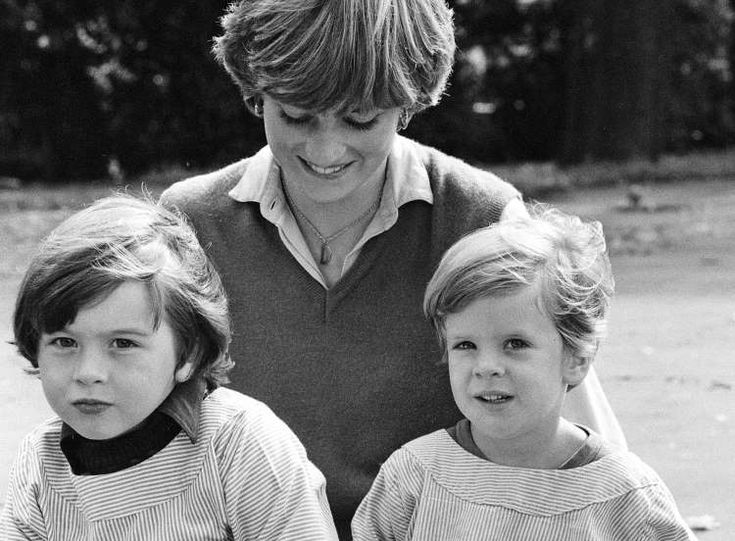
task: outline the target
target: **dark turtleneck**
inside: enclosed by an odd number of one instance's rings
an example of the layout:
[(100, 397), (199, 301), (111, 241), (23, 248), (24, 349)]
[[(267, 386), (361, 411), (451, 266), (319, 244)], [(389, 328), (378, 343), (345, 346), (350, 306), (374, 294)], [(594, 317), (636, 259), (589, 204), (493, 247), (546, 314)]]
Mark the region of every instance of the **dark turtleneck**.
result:
[(96, 475), (113, 473), (136, 465), (151, 457), (169, 444), (183, 428), (192, 442), (196, 442), (201, 404), (206, 388), (204, 381), (196, 379), (177, 385), (160, 406), (139, 425), (132, 430), (116, 437), (104, 440), (93, 440), (85, 438), (76, 432), (67, 423), (62, 424), (60, 440), (60, 446), (75, 475)]

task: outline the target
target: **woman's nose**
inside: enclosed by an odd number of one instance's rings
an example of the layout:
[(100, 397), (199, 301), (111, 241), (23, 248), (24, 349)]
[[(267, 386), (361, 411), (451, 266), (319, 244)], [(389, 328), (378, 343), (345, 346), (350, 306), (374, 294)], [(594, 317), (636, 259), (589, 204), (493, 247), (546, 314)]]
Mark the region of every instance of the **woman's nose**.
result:
[(106, 381), (107, 377), (107, 373), (104, 359), (102, 354), (93, 348), (83, 348), (77, 356), (74, 373), (74, 379), (78, 382), (87, 385)]
[(339, 130), (333, 121), (324, 121), (320, 119), (319, 124), (310, 135), (306, 143), (306, 158), (314, 164), (321, 167), (329, 167), (341, 164), (345, 157), (347, 147), (344, 140), (344, 134)]
[(504, 375), (506, 371), (505, 364), (500, 354), (495, 352), (483, 352), (477, 356), (474, 368), (474, 374), (479, 377), (500, 376)]

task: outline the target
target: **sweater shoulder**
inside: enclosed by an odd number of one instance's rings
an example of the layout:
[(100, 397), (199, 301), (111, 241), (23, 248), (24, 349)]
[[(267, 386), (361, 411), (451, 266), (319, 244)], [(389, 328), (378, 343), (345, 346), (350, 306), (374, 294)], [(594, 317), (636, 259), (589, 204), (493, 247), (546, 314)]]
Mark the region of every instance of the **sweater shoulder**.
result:
[(519, 191), (509, 183), (491, 172), (471, 165), (458, 158), (450, 156), (434, 148), (422, 145), (416, 145), (429, 175), (434, 195), (441, 202), (444, 198), (452, 202), (456, 200), (469, 202), (476, 201), (478, 197), (485, 201), (493, 199), (501, 199), (503, 204), (512, 198), (520, 197)]
[(187, 214), (198, 208), (217, 207), (221, 202), (223, 198), (229, 198), (228, 193), (241, 179), (248, 167), (248, 159), (244, 159), (212, 172), (188, 178), (173, 184), (162, 193), (160, 200), (165, 206), (177, 208)]
[(499, 221), (505, 207), (511, 199), (521, 199), (521, 193), (509, 183), (490, 172), (473, 166), (459, 159), (427, 146), (418, 145), (417, 149), (427, 171), (434, 200), (434, 221), (438, 231), (448, 234), (451, 238), (457, 238), (475, 229)]

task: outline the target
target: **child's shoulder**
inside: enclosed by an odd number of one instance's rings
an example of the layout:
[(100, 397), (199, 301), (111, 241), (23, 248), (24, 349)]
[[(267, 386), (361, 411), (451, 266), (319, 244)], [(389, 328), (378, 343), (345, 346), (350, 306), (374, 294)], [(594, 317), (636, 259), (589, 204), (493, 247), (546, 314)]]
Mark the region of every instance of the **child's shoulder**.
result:
[(60, 437), (62, 422), (59, 417), (54, 416), (50, 418), (38, 425), (29, 433), (24, 437), (21, 443), (21, 450), (25, 452), (34, 452), (37, 454), (44, 455), (49, 453), (60, 454), (58, 442)]
[(276, 417), (270, 408), (262, 402), (252, 397), (224, 387), (219, 387), (208, 395), (202, 404), (201, 422), (204, 427), (212, 424), (214, 429), (233, 422), (256, 423)]
[(458, 452), (459, 448), (446, 430), (442, 429), (419, 437), (404, 444), (390, 456), (386, 464), (388, 468), (418, 471), (429, 473), (442, 471), (447, 464), (456, 463), (460, 457)]
[(53, 417), (38, 425), (22, 439), (18, 448), (14, 464), (14, 469), (18, 470), (18, 474), (32, 482), (40, 482), (43, 476), (41, 472), (45, 471), (48, 477), (53, 478), (63, 475), (67, 468), (67, 463), (59, 444), (62, 422), (58, 417)]
[(281, 443), (289, 440), (296, 439), (293, 433), (281, 419), (264, 403), (254, 398), (228, 388), (219, 387), (206, 398), (202, 405), (200, 421), (200, 434), (220, 440), (235, 440), (262, 441), (267, 440)]

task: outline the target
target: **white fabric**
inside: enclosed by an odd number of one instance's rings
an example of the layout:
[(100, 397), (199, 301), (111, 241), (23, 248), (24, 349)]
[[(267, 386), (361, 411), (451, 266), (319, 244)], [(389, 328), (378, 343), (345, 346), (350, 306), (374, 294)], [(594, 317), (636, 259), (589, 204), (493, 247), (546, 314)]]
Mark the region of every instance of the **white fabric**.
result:
[(370, 491), (359, 507), (352, 523), (354, 541), (421, 540), (456, 540), (469, 541), (510, 540), (538, 541), (631, 540), (691, 541), (695, 538), (682, 519), (666, 486), (654, 471), (633, 454), (622, 450), (612, 452), (592, 463), (576, 468), (561, 470), (546, 470), (501, 466), (477, 457), (460, 447), (444, 429), (411, 441), (391, 455), (382, 467)]
[(227, 539), (244, 540), (337, 540), (326, 497), (324, 477), (308, 459), (299, 441), (286, 425), (264, 404), (234, 391), (219, 388), (203, 401), (198, 441), (194, 445), (182, 430), (166, 448), (140, 464), (111, 474), (79, 476), (73, 475), (59, 445), (61, 421), (57, 418), (44, 423), (24, 439), (11, 472), (7, 501), (0, 518), (0, 540), (98, 540), (103, 541), (156, 539), (177, 540)]

